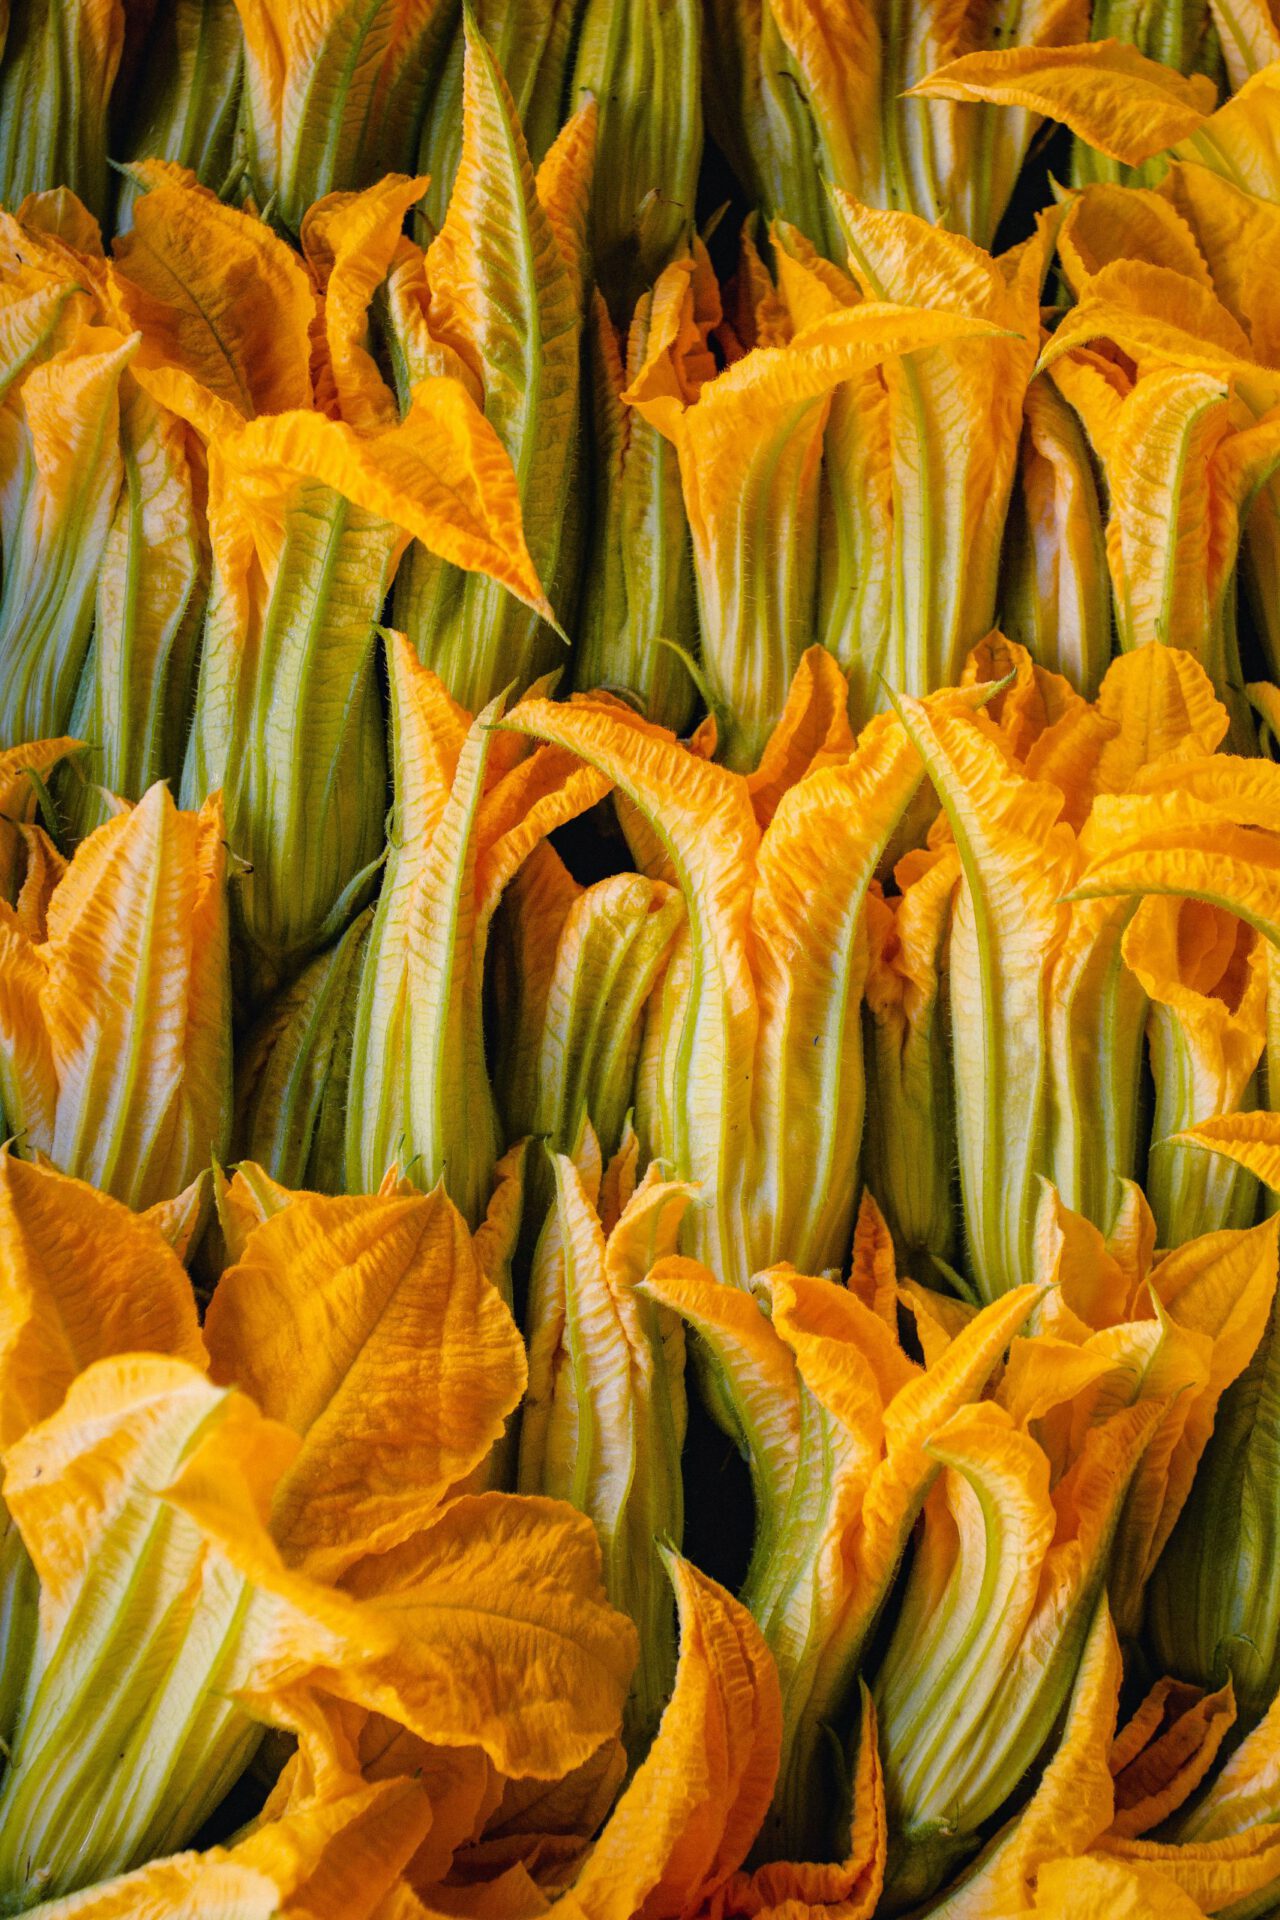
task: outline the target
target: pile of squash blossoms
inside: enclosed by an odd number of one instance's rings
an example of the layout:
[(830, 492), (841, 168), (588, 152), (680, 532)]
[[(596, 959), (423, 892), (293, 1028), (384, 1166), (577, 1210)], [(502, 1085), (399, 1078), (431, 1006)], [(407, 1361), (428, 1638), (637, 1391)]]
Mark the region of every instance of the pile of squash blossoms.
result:
[(1272, 0), (972, 0), (55, 0), (0, 7), (0, 1547), (0, 1913), (52, 1920), (1145, 1920), (1280, 1915), (1280, 22)]

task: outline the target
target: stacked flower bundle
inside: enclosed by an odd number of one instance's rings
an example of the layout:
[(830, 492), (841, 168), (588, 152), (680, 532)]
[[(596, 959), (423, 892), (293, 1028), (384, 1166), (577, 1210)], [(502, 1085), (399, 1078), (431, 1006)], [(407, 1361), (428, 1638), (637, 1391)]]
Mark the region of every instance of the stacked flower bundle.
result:
[(873, 1920), (1186, 1920), (1280, 1915), (1280, 20), (1263, 0), (972, 0), (13, 0), (0, 10), (0, 1636), (0, 1912), (61, 1920)]

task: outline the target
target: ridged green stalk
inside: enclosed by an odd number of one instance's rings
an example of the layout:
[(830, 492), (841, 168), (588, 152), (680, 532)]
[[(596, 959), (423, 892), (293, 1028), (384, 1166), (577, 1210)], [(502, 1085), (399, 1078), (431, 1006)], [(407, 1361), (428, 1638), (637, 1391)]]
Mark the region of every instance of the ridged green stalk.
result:
[(291, 984), (270, 1002), (238, 1051), (235, 1093), (234, 1153), (263, 1167), (270, 1176), (289, 1189), (341, 1193), (345, 1182), (344, 1138), (347, 1084), (360, 970), (374, 909), (369, 907), (359, 914), (335, 945), (311, 961)]
[(673, 254), (694, 218), (702, 145), (701, 64), (702, 8), (695, 0), (586, 0), (569, 93), (571, 107), (592, 95), (600, 104), (598, 147), (592, 199), (592, 240), (597, 282), (616, 321), (621, 322)]
[(14, 210), (26, 194), (68, 186), (99, 219), (106, 211), (109, 151), (108, 108), (123, 44), (123, 9), (112, 0), (17, 0), (5, 9), (0, 37), (0, 204)]
[(647, 717), (680, 732), (690, 720), (697, 694), (683, 659), (666, 641), (688, 656), (697, 653), (697, 607), (688, 528), (675, 447), (649, 422), (622, 402), (622, 391), (644, 355), (652, 297), (643, 295), (635, 310), (628, 341), (626, 374), (604, 298), (597, 292), (588, 324), (587, 347), (591, 402), (592, 507), (573, 667), (576, 686), (585, 690), (600, 687), (625, 690), (639, 697)]
[[(202, 184), (218, 191), (233, 165), (236, 126), (243, 72), (243, 37), (235, 0), (166, 0), (153, 11), (124, 153), (127, 158), (167, 160), (191, 169)], [(117, 229), (128, 227), (138, 190), (128, 175), (121, 182), (116, 211)]]
[(1280, 1689), (1280, 1587), (1274, 1575), (1280, 1548), (1280, 1316), (1274, 1308), (1268, 1328), (1245, 1372), (1223, 1395), (1187, 1501), (1149, 1584), (1147, 1600), (1147, 1632), (1161, 1669), (1204, 1686), (1218, 1686), (1230, 1675), (1243, 1720), (1255, 1723), (1270, 1707)]

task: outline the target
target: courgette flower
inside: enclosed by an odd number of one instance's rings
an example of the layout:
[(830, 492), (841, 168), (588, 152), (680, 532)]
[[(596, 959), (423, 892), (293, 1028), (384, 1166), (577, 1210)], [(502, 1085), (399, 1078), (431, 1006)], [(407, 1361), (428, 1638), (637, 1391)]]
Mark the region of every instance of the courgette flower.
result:
[[(587, 284), (587, 223), (595, 145), (596, 107), (589, 101), (563, 128), (535, 174), (516, 109), (495, 57), (467, 12), (461, 159), (443, 224), (425, 254), (408, 241), (399, 249), (387, 294), (391, 351), (404, 401), (412, 383), (441, 368), (456, 373), (482, 408), (484, 420), (511, 460), (530, 561), (555, 606), (569, 608), (575, 591), (581, 528), (575, 476), (577, 463), (580, 343)], [(500, 570), (488, 581), (462, 576), (455, 556), (428, 541), (411, 549), (396, 581), (395, 620), (456, 699), (476, 712), (512, 683), (519, 692), (563, 657), (547, 604), (513, 600)]]
[(951, 1058), (947, 1029), (946, 948), (960, 867), (954, 846), (908, 852), (894, 866), (896, 893), (886, 896), (878, 888), (869, 891), (867, 901), (869, 961), (865, 991), (867, 1114), (864, 1148), (864, 1176), (883, 1211), (906, 1266), (914, 1269), (924, 1260), (923, 1279), (937, 1279), (932, 1259), (952, 1263), (956, 1250), (956, 1206), (953, 1192), (956, 1143)]
[(1038, 1302), (1031, 1328), (1013, 1341), (1003, 1374), (990, 1399), (959, 1413), (928, 1447), (947, 1469), (926, 1504), (923, 1528), (874, 1690), (885, 1758), (891, 1837), (889, 1881), (897, 1904), (916, 1902), (950, 1876), (1035, 1762), (1060, 1714), (1104, 1584), (1123, 1632), (1133, 1635), (1141, 1622), (1143, 1588), (1187, 1496), (1223, 1390), (1241, 1373), (1266, 1323), (1277, 1279), (1277, 1221), (1247, 1232), (1207, 1234), (1152, 1265), (1152, 1222), (1136, 1189), (1112, 1246), (1047, 1190), (1036, 1223), (1042, 1278), (1054, 1288)]
[(579, 696), (565, 705), (533, 697), (514, 710), (507, 724), (570, 750), (617, 787), (616, 801), (643, 871), (682, 889), (687, 914), (649, 1013), (639, 1089), (638, 1124), (644, 1158), (661, 1158), (673, 1176), (698, 1186), (688, 1223), (688, 1247), (727, 1284), (746, 1288), (753, 1273), (789, 1255), (815, 1273), (843, 1266), (852, 1236), (864, 1102), (860, 1000), (868, 962), (863, 900), (882, 853), (921, 780), (920, 761), (893, 717), (880, 716), (854, 744), (847, 721), (847, 686), (830, 655), (813, 647), (803, 657), (782, 716), (754, 773), (745, 776), (720, 766), (620, 705)]
[(744, 1876), (738, 1872), (765, 1811), (777, 1767), (780, 1721), (778, 1679), (751, 1615), (722, 1588), (668, 1548), (662, 1555), (680, 1616), (680, 1653), (674, 1684), (652, 1746), (609, 1811), (619, 1778), (608, 1749), (604, 1770), (597, 1760), (532, 1797), (518, 1782), (498, 1780), (499, 1802), (481, 1799), (456, 1764), (432, 1793), (440, 1762), (404, 1743), (387, 1757), (400, 1774), (420, 1771), (439, 1826), (452, 1836), (462, 1824), (461, 1844), (443, 1854), (428, 1841), (406, 1872), (406, 1899), (395, 1920), (417, 1920), (442, 1912), (518, 1920), (553, 1914), (556, 1920), (633, 1920), (637, 1913), (671, 1916), (735, 1911)]
[[(116, 296), (97, 224), (76, 197), (63, 190), (29, 197), (14, 215), (0, 215), (4, 261), (0, 277), (9, 306), (9, 429), (6, 438), (6, 580), (0, 603), (7, 671), (0, 683), (0, 724), (6, 732), (73, 724), (91, 748), (83, 771), (56, 784), (71, 830), (80, 836), (110, 816), (110, 794), (137, 801), (154, 779), (176, 777), (180, 768), (208, 569), (201, 486), (182, 421), (148, 394), (132, 372), (141, 343)], [(85, 380), (92, 343), (101, 379)]]
[(643, 1283), (650, 1269), (674, 1253), (681, 1219), (691, 1197), (689, 1186), (664, 1180), (654, 1163), (637, 1183), (638, 1141), (630, 1132), (606, 1168), (588, 1124), (576, 1156), (554, 1155), (555, 1199), (533, 1262), (526, 1330), (530, 1359), (529, 1385), (520, 1425), (518, 1490), (566, 1499), (594, 1520), (604, 1551), (606, 1588), (614, 1605), (634, 1619), (641, 1648), (626, 1720), (628, 1744), (640, 1754), (649, 1745), (671, 1686), (676, 1657), (669, 1589), (662, 1561), (663, 1543), (678, 1547), (684, 1522), (680, 1463), (685, 1424), (683, 1325), (671, 1312), (646, 1297)]
[(604, 1603), (591, 1525), (556, 1502), (457, 1492), (488, 1452), (524, 1385), (523, 1342), (444, 1193), (339, 1199), (294, 1195), (247, 1235), (238, 1261), (222, 1275), (201, 1334), (186, 1274), (157, 1231), (89, 1188), (6, 1158), (0, 1184), (15, 1230), (5, 1236), (4, 1498), (38, 1581), (38, 1611), (6, 1645), (5, 1668), (20, 1667), (0, 1795), (0, 1889), (17, 1909), (140, 1865), (185, 1844), (248, 1764), (267, 1724), (297, 1732), (306, 1772), (315, 1781), (351, 1772), (341, 1709), (384, 1713), (424, 1740), (479, 1749), (511, 1777), (553, 1779), (583, 1762), (616, 1732), (634, 1649), (633, 1629)]
[[(1269, 579), (1280, 551), (1280, 520), (1266, 487), (1280, 461), (1280, 348), (1246, 268), (1219, 300), (1188, 217), (1204, 230), (1209, 258), (1221, 255), (1226, 232), (1239, 230), (1242, 195), (1199, 167), (1178, 167), (1158, 195), (1091, 188), (1074, 203), (1063, 225), (1059, 252), (1078, 303), (1063, 319), (1042, 356), (1053, 380), (1081, 417), (1106, 478), (1109, 503), (1106, 539), (1120, 646), (1129, 649), (1154, 639), (1185, 647), (1201, 660), (1233, 714), (1236, 744), (1252, 748), (1236, 632), (1236, 568), (1246, 526), (1256, 567)], [(1280, 233), (1280, 214), (1259, 204), (1259, 212)], [(1261, 627), (1268, 645), (1277, 638), (1272, 616)]]
[(191, 184), (158, 184), (138, 202), (132, 231), (117, 244), (114, 277), (141, 335), (139, 378), (150, 393), (189, 421), (207, 446), (213, 581), (182, 792), (193, 805), (215, 788), (223, 791), (229, 843), (249, 867), (233, 899), (249, 1000), (275, 989), (340, 933), (371, 888), (383, 843), (386, 773), (382, 715), (373, 670), (374, 635), (395, 563), (412, 533), (465, 567), (487, 567), (538, 606), (544, 606), (521, 536), (512, 469), (491, 429), (456, 379), (425, 378), (402, 421), (367, 349), (367, 308), (399, 242), (401, 221), (422, 185), (397, 176), (357, 197), (339, 196), (312, 209), (304, 226), (305, 263), (262, 223)]
[[(1183, 1513), (1151, 1580), (1147, 1628), (1159, 1659), (1172, 1671), (1189, 1680), (1216, 1685), (1229, 1678), (1246, 1722), (1255, 1722), (1268, 1712), (1280, 1689), (1280, 1609), (1270, 1572), (1279, 1507), (1275, 1477), (1280, 1463), (1280, 1431), (1277, 1426), (1277, 1322), (1275, 1312), (1243, 1375), (1227, 1389)], [(1237, 1113), (1217, 1117), (1185, 1133), (1182, 1150), (1275, 1186), (1280, 1185), (1280, 1118), (1271, 1113)]]
[(587, 330), (595, 506), (588, 536), (574, 660), (575, 683), (585, 691), (600, 686), (628, 690), (639, 698), (648, 717), (679, 731), (689, 720), (696, 695), (684, 658), (698, 653), (698, 621), (688, 527), (675, 448), (642, 413), (625, 403), (624, 394), (660, 343), (687, 398), (715, 371), (707, 337), (722, 319), (719, 288), (705, 249), (696, 239), (689, 250), (671, 261), (636, 303), (624, 341), (617, 334), (602, 294), (594, 294)]
[(44, 1153), (58, 1166), (140, 1209), (177, 1195), (226, 1147), (230, 1114), (231, 1028), (225, 852), (221, 809), (215, 796), (198, 814), (179, 810), (159, 783), (134, 807), (126, 806), (85, 840), (64, 872), (56, 872), (40, 927), (25, 927), (14, 912), (0, 912), (0, 1081), (5, 1124), (25, 1152)]
[[(498, 1040), (495, 1086), (508, 1137), (539, 1136), (557, 1153), (574, 1150), (584, 1117), (590, 1122), (604, 1159), (611, 1160), (622, 1144), (628, 1116), (635, 1106), (641, 1045), (649, 999), (662, 976), (684, 918), (683, 897), (675, 886), (642, 874), (621, 872), (582, 889), (549, 845), (535, 847), (513, 880), (499, 915), (494, 958)], [(534, 1176), (531, 1185), (549, 1200), (553, 1183)]]
[[(950, 679), (959, 655), (989, 628), (1003, 516), (1017, 445), (1022, 387), (1034, 361), (1044, 246), (1033, 241), (1006, 274), (978, 250), (903, 215), (883, 216), (836, 196), (856, 283), (838, 298), (827, 277), (808, 269), (808, 303), (776, 344), (757, 345), (714, 377), (688, 353), (698, 314), (692, 285), (661, 327), (651, 325), (646, 355), (623, 397), (676, 446), (692, 540), (706, 684), (731, 766), (753, 765), (780, 711), (803, 644), (812, 630), (818, 586), (820, 468), (831, 411), (841, 395), (843, 408), (827, 452), (852, 463), (829, 477), (835, 498), (856, 500), (862, 468), (878, 460), (882, 476), (893, 475), (892, 545), (866, 546), (862, 562), (903, 579), (889, 633), (861, 631), (854, 602), (829, 591), (825, 642), (855, 683), (854, 717), (865, 717), (876, 672), (921, 694)], [(953, 420), (958, 394), (980, 411), (984, 429), (955, 454), (953, 431), (940, 436), (934, 408)], [(955, 540), (964, 565), (940, 562)], [(889, 399), (872, 406), (878, 372)], [(836, 542), (837, 562), (850, 570), (842, 536)], [(852, 423), (846, 416), (862, 399), (865, 414)], [(1025, 331), (1017, 342), (1007, 338), (1012, 323)]]
[(1086, 698), (1094, 698), (1112, 653), (1111, 599), (1099, 486), (1087, 440), (1076, 415), (1045, 374), (1031, 379), (1026, 390), (1019, 466), (1010, 505), (1000, 585), (1001, 625), (1010, 639), (1025, 646), (1036, 662), (1064, 676)]
[(962, 18), (927, 0), (902, 10), (871, 0), (713, 0), (707, 11), (707, 111), (710, 130), (740, 176), (752, 203), (795, 223), (831, 260), (843, 259), (843, 242), (827, 201), (827, 184), (879, 210), (902, 210), (990, 247), (1037, 124), (1033, 114), (959, 113), (946, 101), (918, 98), (915, 84), (959, 50), (994, 41), (1025, 57), (1078, 37), (1087, 29), (1088, 9), (1074, 4), (1042, 4), (1022, 12), (1012, 26), (995, 6), (972, 10)]
[[(1137, 168), (1163, 154), (1201, 163), (1248, 190), (1270, 199), (1280, 198), (1280, 147), (1275, 134), (1275, 92), (1280, 83), (1280, 45), (1263, 60), (1236, 41), (1228, 26), (1221, 43), (1235, 94), (1218, 107), (1216, 82), (1203, 72), (1186, 76), (1117, 39), (1035, 48), (1011, 48), (962, 54), (930, 74), (913, 88), (918, 97), (1011, 108), (1063, 122), (1101, 155), (1127, 168)], [(1228, 0), (1244, 16), (1257, 15), (1254, 0)], [(1228, 25), (1225, 10), (1218, 23)]]
[[(96, 222), (69, 193), (36, 195), (0, 217), (0, 310), (4, 315), (0, 426), (0, 514), (6, 559), (0, 601), (0, 748), (66, 733), (89, 641), (100, 574), (126, 474), (121, 428), (126, 374), (140, 346), (128, 320), (112, 308)], [(118, 566), (107, 569), (118, 584)]]
[(739, 1412), (756, 1502), (756, 1542), (743, 1593), (777, 1662), (783, 1693), (783, 1748), (777, 1788), (757, 1854), (764, 1859), (831, 1859), (848, 1824), (828, 1729), (842, 1737), (856, 1713), (858, 1667), (938, 1465), (930, 1450), (953, 1416), (977, 1397), (1033, 1304), (1033, 1289), (1020, 1289), (975, 1316), (926, 1370), (910, 1360), (899, 1343), (892, 1246), (873, 1202), (865, 1199), (848, 1288), (780, 1266), (757, 1278), (754, 1297), (718, 1283), (706, 1269), (686, 1258), (661, 1262), (649, 1274), (644, 1291), (685, 1318), (707, 1347)]
[(1156, 1089), (1146, 1181), (1160, 1246), (1173, 1247), (1213, 1227), (1249, 1225), (1257, 1207), (1257, 1182), (1247, 1170), (1213, 1158), (1183, 1143), (1178, 1136), (1204, 1119), (1255, 1108), (1261, 1096), (1259, 1069), (1266, 1041), (1269, 972), (1267, 940), (1230, 911), (1204, 902), (1161, 897), (1141, 902), (1121, 941), (1124, 960), (1149, 997), (1148, 1057)]
[[(1121, 1197), (1120, 1181), (1137, 1172), (1140, 1067), (1147, 1008), (1140, 935), (1121, 946), (1144, 891), (1162, 891), (1213, 904), (1221, 891), (1211, 874), (1187, 872), (1181, 884), (1146, 885), (1138, 862), (1109, 899), (1085, 898), (1081, 885), (1095, 862), (1107, 866), (1111, 841), (1123, 840), (1130, 795), (1177, 783), (1189, 768), (1212, 768), (1226, 809), (1237, 792), (1246, 806), (1259, 763), (1212, 755), (1228, 723), (1202, 669), (1186, 653), (1151, 645), (1112, 664), (1093, 705), (1012, 651), (979, 649), (970, 677), (987, 680), (999, 657), (1014, 661), (1019, 679), (985, 712), (935, 702), (926, 721), (914, 701), (896, 703), (944, 807), (945, 821), (932, 830), (935, 849), (954, 841), (962, 873), (951, 918), (947, 965), (960, 1182), (973, 1281), (982, 1299), (1035, 1274), (1034, 1224), (1040, 1175), (1052, 1176), (1067, 1204), (1107, 1231)], [(1204, 1013), (1204, 1027), (1226, 1029), (1228, 1052), (1256, 1057), (1262, 1045), (1257, 990), (1241, 1013), (1231, 988)], [(1145, 977), (1163, 998), (1186, 996), (1181, 970), (1196, 963), (1192, 953)], [(1191, 1116), (1199, 1095), (1176, 1076), (1176, 1059), (1161, 1076), (1165, 1102)], [(1224, 929), (1224, 958), (1241, 941), (1247, 963), (1255, 944), (1234, 928), (1232, 907), (1220, 922), (1209, 913), (1210, 935)], [(903, 869), (908, 891), (932, 884), (933, 866), (911, 856)], [(1172, 1036), (1178, 1048), (1198, 1049), (1194, 1031)], [(1238, 1097), (1246, 1094), (1251, 1068), (1233, 1083)], [(1194, 1227), (1184, 1211), (1161, 1224)]]
[(244, 90), (241, 118), (251, 188), (260, 205), (269, 204), (282, 224), (296, 234), (310, 205), (332, 192), (364, 189), (384, 174), (412, 164), (422, 96), (454, 15), (446, 0), (323, 0), (302, 10), (285, 0), (235, 0), (244, 38)]
[(1198, 1915), (1226, 1913), (1239, 1920), (1270, 1909), (1280, 1871), (1280, 1833), (1265, 1811), (1266, 1795), (1251, 1792), (1250, 1771), (1267, 1772), (1271, 1752), (1244, 1743), (1201, 1805), (1221, 1804), (1220, 1822), (1212, 1838), (1189, 1834), (1152, 1840), (1145, 1835), (1193, 1794), (1215, 1762), (1235, 1709), (1228, 1696), (1201, 1698), (1196, 1690), (1158, 1682), (1117, 1736), (1115, 1729), (1122, 1672), (1120, 1652), (1104, 1599), (1100, 1602), (1085, 1645), (1058, 1745), (1026, 1806), (995, 1835), (972, 1868), (953, 1889), (920, 1911), (932, 1920), (1027, 1920), (1040, 1913), (1055, 1920), (1113, 1920), (1119, 1915), (1195, 1920)]
[[(67, 757), (80, 751), (82, 743), (69, 737), (35, 742), (0, 753), (0, 902), (17, 907), (33, 856), (38, 859), (47, 839), (37, 840), (34, 825), (47, 778)], [(43, 904), (35, 924), (43, 920)]]
[[(563, 750), (525, 751), (521, 742), (496, 730), (501, 700), (472, 720), (451, 698), (438, 678), (419, 663), (406, 637), (389, 631), (386, 646), (392, 705), (394, 809), (383, 885), (362, 961), (346, 1107), (346, 1183), (350, 1190), (376, 1190), (393, 1161), (414, 1184), (426, 1187), (443, 1178), (454, 1202), (477, 1225), (489, 1199), (500, 1144), (498, 1116), (485, 1055), (483, 1012), (484, 959), (489, 930), (502, 891), (528, 854), (552, 829), (600, 799), (609, 783)], [(515, 706), (507, 723), (523, 729), (527, 707), (536, 702)]]

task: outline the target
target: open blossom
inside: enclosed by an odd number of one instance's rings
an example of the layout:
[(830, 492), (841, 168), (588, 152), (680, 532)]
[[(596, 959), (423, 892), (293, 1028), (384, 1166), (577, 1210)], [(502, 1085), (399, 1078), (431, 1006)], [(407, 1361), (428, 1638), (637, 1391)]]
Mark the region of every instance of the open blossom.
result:
[[(253, 1757), (269, 1724), (298, 1732), (312, 1775), (342, 1768), (342, 1745), (329, 1719), (343, 1700), (393, 1717), (425, 1739), (479, 1745), (509, 1775), (548, 1778), (584, 1760), (616, 1728), (634, 1652), (634, 1630), (604, 1604), (591, 1524), (553, 1502), (455, 1492), (490, 1449), (525, 1382), (523, 1344), (456, 1211), (444, 1196), (290, 1197), (251, 1231), (218, 1286), (202, 1332), (185, 1272), (155, 1227), (80, 1183), (5, 1157), (0, 1167), (5, 1220), (5, 1508), (25, 1552), (6, 1552), (5, 1753), (0, 1879), (9, 1902), (68, 1892), (182, 1848)], [(95, 1710), (67, 1727), (68, 1701), (84, 1698)]]

